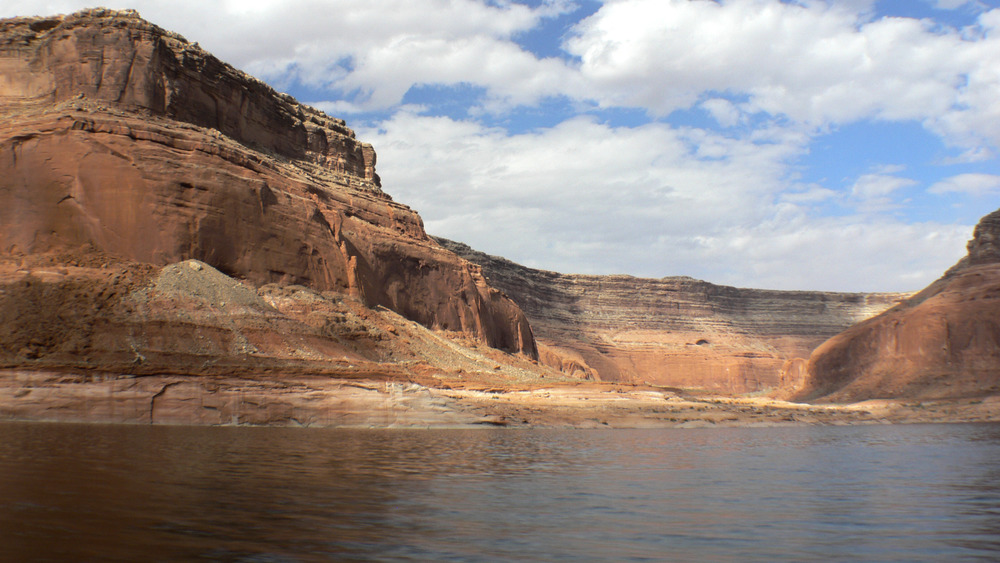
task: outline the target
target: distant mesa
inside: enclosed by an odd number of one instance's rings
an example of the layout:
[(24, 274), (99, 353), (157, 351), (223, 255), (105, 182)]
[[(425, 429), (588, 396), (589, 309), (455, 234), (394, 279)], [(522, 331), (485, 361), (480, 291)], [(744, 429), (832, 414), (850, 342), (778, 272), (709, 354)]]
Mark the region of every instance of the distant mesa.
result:
[(481, 267), (490, 284), (496, 286), (521, 306), (530, 322), (539, 345), (542, 360), (581, 376), (607, 381), (702, 389), (725, 393), (767, 392), (785, 385), (781, 372), (786, 362), (807, 355), (822, 342), (856, 323), (888, 309), (910, 294), (892, 293), (843, 293), (744, 289), (717, 285), (684, 276), (649, 279), (621, 276), (570, 275), (533, 269), (478, 252), (461, 243), (438, 239), (441, 244)]

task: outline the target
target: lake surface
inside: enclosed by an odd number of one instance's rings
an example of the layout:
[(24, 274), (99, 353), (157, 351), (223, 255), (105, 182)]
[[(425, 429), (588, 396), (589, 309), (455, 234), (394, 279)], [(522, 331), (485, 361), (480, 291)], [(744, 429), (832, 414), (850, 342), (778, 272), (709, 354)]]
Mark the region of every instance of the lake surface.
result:
[(496, 561), (983, 561), (1000, 559), (1000, 425), (950, 425), (627, 430), (355, 430), (212, 427), (177, 427), (6, 423), (0, 425), (0, 561), (212, 561), (283, 562), (337, 560)]

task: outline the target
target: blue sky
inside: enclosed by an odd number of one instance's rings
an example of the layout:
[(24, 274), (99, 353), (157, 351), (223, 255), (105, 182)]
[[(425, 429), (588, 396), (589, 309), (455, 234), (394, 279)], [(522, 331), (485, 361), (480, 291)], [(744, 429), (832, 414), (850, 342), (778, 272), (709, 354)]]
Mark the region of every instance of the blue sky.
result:
[[(385, 191), (420, 212), (429, 231), (530, 266), (570, 273), (622, 273), (650, 277), (688, 275), (717, 283), (749, 287), (854, 291), (900, 291), (921, 289), (961, 257), (976, 220), (1000, 206), (1000, 0), (524, 0), (225, 0), (214, 2), (104, 1), (110, 7), (135, 7), (147, 19), (196, 41), (219, 57), (304, 101), (343, 119), (376, 148)], [(78, 1), (0, 0), (0, 16), (72, 12), (87, 5)]]

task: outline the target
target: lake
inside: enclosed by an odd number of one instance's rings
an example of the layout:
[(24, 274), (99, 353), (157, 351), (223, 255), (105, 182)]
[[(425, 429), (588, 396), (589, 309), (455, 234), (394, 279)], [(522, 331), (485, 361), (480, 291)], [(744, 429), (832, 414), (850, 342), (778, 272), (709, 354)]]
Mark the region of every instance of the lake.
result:
[(1000, 559), (1000, 425), (944, 425), (623, 430), (478, 429), (474, 430), (375, 430), (87, 425), (3, 422), (0, 426), (0, 561), (213, 561), (282, 562), (338, 560), (419, 561), (989, 561)]

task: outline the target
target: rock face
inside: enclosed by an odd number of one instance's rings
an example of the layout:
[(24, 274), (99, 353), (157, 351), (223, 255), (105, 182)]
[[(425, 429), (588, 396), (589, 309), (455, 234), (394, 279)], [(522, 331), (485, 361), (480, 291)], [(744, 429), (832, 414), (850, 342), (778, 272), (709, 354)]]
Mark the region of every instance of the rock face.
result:
[(852, 327), (824, 343), (811, 354), (794, 397), (807, 400), (848, 401), (881, 398), (929, 399), (975, 397), (996, 394), (1000, 389), (1000, 237), (1000, 210), (983, 217), (969, 242), (967, 256), (927, 288), (885, 313)]
[(89, 378), (61, 373), (0, 371), (0, 420), (8, 419), (141, 424), (313, 426), (360, 427), (451, 427), (495, 423), (495, 417), (470, 412), (454, 400), (434, 395), (432, 390), (415, 384), (386, 381), (349, 381), (313, 376), (292, 376), (280, 380), (166, 376)]
[[(449, 241), (428, 238), (418, 214), (383, 193), (372, 147), (359, 141), (343, 122), (308, 108), (130, 12), (96, 9), (68, 16), (0, 20), (0, 380), (0, 415), (48, 419), (46, 408), (80, 413), (97, 404), (92, 420), (296, 423), (299, 413), (326, 425), (326, 404), (355, 392), (344, 381), (366, 381), (358, 406), (333, 406), (356, 424), (375, 423), (371, 409), (447, 409), (446, 401), (395, 397), (397, 383), (497, 385), (571, 378), (748, 393), (783, 387), (797, 399), (840, 401), (890, 397), (971, 398), (1000, 391), (1000, 211), (982, 219), (965, 259), (918, 295), (765, 291), (724, 287), (688, 278), (639, 279), (627, 276), (577, 276), (529, 269)], [(257, 409), (248, 403), (298, 385), (285, 400)], [(258, 396), (240, 386), (259, 381)]]
[(227, 65), (178, 36), (140, 19), (135, 12), (97, 9), (53, 18), (22, 18), (0, 21), (0, 251), (19, 256), (85, 247), (135, 262), (160, 266), (189, 259), (201, 260), (222, 272), (259, 286), (270, 283), (300, 284), (318, 291), (334, 290), (357, 298), (370, 307), (383, 306), (431, 328), (461, 332), (501, 349), (536, 356), (535, 344), (525, 317), (513, 302), (487, 284), (479, 269), (428, 239), (419, 216), (382, 192), (371, 145), (359, 142), (343, 122), (307, 107)]
[[(94, 251), (66, 254), (34, 254), (19, 256), (0, 254), (0, 387), (17, 400), (34, 392), (32, 401), (13, 401), (0, 411), (39, 418), (72, 419), (45, 412), (44, 392), (34, 393), (35, 389), (59, 384), (61, 377), (78, 384), (67, 387), (83, 395), (78, 402), (65, 402), (86, 408), (89, 389), (84, 383), (170, 376), (190, 379), (227, 380), (234, 389), (239, 381), (266, 381), (273, 388), (294, 377), (400, 382), (472, 381), (489, 385), (557, 375), (523, 355), (504, 353), (456, 332), (432, 331), (385, 308), (368, 308), (357, 298), (332, 291), (320, 292), (303, 286), (270, 284), (259, 287), (229, 277), (201, 261), (189, 260), (159, 268), (113, 257)], [(51, 404), (52, 409), (67, 409), (67, 417), (78, 408)], [(197, 383), (191, 388), (211, 387), (211, 383)], [(29, 373), (49, 374), (34, 379)]]
[(438, 239), (443, 245), (482, 267), (489, 281), (518, 303), (530, 319), (543, 362), (578, 376), (604, 380), (699, 388), (734, 393), (761, 391), (782, 386), (782, 368), (787, 361), (807, 354), (820, 343), (855, 323), (888, 309), (907, 294), (856, 294), (742, 289), (716, 285), (686, 277), (643, 279), (626, 276), (599, 276), (567, 275), (531, 269), (475, 251), (459, 243)]

